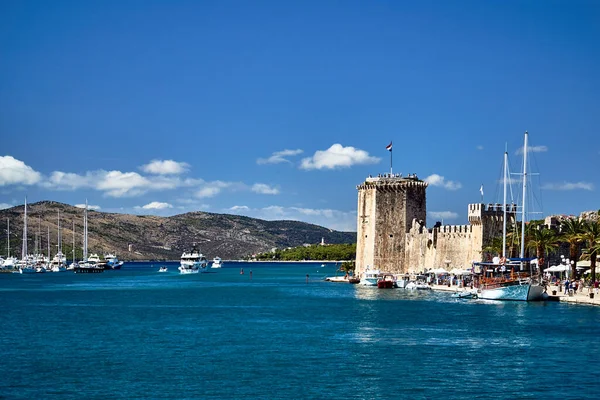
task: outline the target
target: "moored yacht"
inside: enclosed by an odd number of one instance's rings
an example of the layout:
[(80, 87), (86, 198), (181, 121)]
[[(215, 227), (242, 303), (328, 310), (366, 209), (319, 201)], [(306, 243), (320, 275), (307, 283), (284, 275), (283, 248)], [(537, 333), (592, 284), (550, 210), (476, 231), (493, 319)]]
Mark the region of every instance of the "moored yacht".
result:
[(104, 269), (120, 269), (123, 264), (123, 261), (118, 260), (117, 256), (111, 253), (109, 253), (104, 255), (104, 264), (103, 262)]
[(180, 262), (179, 270), (181, 274), (190, 274), (194, 273), (205, 272), (208, 264), (207, 260), (194, 243), (192, 250), (188, 252), (183, 251)]
[(50, 268), (52, 272), (63, 272), (67, 270), (67, 266), (66, 268), (67, 262), (66, 257), (60, 250), (53, 258), (50, 263)]

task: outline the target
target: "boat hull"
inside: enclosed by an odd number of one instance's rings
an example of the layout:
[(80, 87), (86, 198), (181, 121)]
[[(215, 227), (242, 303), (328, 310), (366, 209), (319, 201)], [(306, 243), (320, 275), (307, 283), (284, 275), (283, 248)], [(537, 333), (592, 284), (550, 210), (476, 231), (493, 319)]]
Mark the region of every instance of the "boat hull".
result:
[(179, 267), (179, 270), (181, 274), (195, 274), (200, 273), (200, 269), (196, 269), (190, 268)]
[(482, 299), (493, 300), (520, 301), (535, 301), (543, 299), (544, 287), (536, 284), (521, 284), (519, 285), (514, 285), (491, 288), (487, 288), (481, 289), (480, 293), (478, 293), (478, 298)]

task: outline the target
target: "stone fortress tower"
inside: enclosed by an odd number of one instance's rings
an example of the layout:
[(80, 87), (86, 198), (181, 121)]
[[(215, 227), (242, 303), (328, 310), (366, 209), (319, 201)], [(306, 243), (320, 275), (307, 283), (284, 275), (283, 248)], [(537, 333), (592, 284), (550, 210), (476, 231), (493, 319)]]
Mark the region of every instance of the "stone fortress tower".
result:
[[(368, 266), (384, 272), (397, 273), (419, 272), (433, 268), (470, 268), (473, 261), (480, 261), (488, 256), (484, 253), (484, 248), (491, 243), (492, 239), (502, 235), (503, 211), (501, 204), (484, 204), (478, 203), (468, 205), (468, 225), (437, 225), (430, 229), (426, 229), (426, 189), (428, 184), (413, 175), (403, 177), (399, 175), (386, 174), (375, 177), (369, 177), (358, 187), (357, 241), (355, 275), (360, 276)], [(509, 224), (515, 221), (516, 205), (507, 205), (507, 219)]]
[(425, 225), (426, 215), (426, 199), (425, 190), (428, 184), (415, 176), (403, 177), (399, 175), (386, 174), (378, 177), (370, 177), (362, 184), (358, 186), (358, 200), (357, 243), (355, 273), (360, 274), (369, 266), (388, 272), (398, 273), (403, 272), (403, 268), (406, 264), (406, 256), (407, 234), (415, 220)]

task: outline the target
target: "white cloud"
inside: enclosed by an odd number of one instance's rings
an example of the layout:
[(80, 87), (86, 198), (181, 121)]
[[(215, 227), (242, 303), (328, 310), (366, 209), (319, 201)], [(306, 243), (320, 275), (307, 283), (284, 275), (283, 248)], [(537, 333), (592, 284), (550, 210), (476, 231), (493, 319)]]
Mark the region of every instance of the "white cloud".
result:
[(147, 164), (140, 167), (141, 170), (147, 173), (152, 174), (164, 175), (181, 174), (188, 171), (190, 167), (188, 163), (182, 162), (178, 162), (171, 160), (153, 160)]
[(459, 190), (463, 185), (459, 182), (450, 181), (446, 181), (444, 177), (437, 174), (432, 174), (423, 180), (432, 186), (437, 186), (442, 187), (448, 190)]
[(13, 205), (6, 203), (0, 203), (0, 209), (5, 209), (13, 207)]
[(253, 185), (251, 190), (254, 192), (261, 194), (267, 194), (274, 195), (279, 194), (279, 189), (270, 187), (270, 186), (265, 184), (259, 183), (257, 183)]
[(238, 205), (231, 207), (228, 210), (235, 213), (235, 212), (244, 211), (250, 210), (248, 206), (236, 206)]
[[(548, 151), (548, 150), (547, 146), (541, 145), (539, 146), (528, 146), (528, 153), (540, 152), (544, 152)], [(523, 154), (523, 146), (516, 151), (517, 156), (518, 155)]]
[(300, 149), (292, 150), (285, 149), (285, 150), (273, 153), (270, 157), (265, 159), (261, 158), (257, 159), (257, 164), (276, 164), (285, 162), (292, 163), (285, 157), (294, 156), (303, 153), (303, 150)]
[(482, 145), (478, 145), (477, 147), (476, 145), (477, 150), (484, 150), (484, 147)]
[(200, 198), (206, 198), (213, 197), (221, 193), (224, 189), (233, 190), (231, 191), (247, 189), (247, 186), (243, 184), (234, 182), (213, 181), (211, 182), (205, 182), (203, 187), (195, 192), (195, 197)]
[(359, 164), (372, 164), (380, 162), (380, 158), (369, 156), (368, 152), (351, 147), (344, 147), (340, 144), (334, 144), (329, 149), (322, 151), (316, 151), (312, 157), (304, 158), (301, 163), (300, 168), (305, 170), (320, 169), (324, 169), (347, 168)]
[(41, 179), (41, 174), (23, 162), (7, 155), (8, 156), (0, 156), (0, 186), (19, 184), (32, 185), (38, 183)]
[(593, 191), (595, 186), (591, 183), (585, 182), (564, 182), (562, 183), (549, 183), (542, 186), (542, 189), (549, 190), (564, 190), (562, 191), (571, 190), (584, 190)]
[[(96, 205), (89, 205), (88, 203), (88, 209), (93, 210), (100, 210), (101, 208), (100, 206)], [(75, 207), (80, 208), (84, 208), (87, 206), (84, 204), (75, 204)]]
[(142, 209), (151, 210), (157, 210), (169, 208), (173, 208), (174, 207), (170, 204), (165, 202), (160, 202), (154, 201), (141, 207)]
[(89, 171), (82, 175), (57, 171), (52, 172), (49, 178), (41, 183), (41, 186), (53, 190), (74, 190), (82, 188), (90, 188), (103, 192), (104, 196), (115, 197), (132, 197), (144, 194), (149, 191), (155, 191), (170, 190), (182, 187), (189, 187), (196, 186), (204, 182), (199, 179), (182, 179), (178, 177), (156, 176), (151, 176), (145, 177), (135, 172), (129, 172), (96, 170), (97, 171)]
[(450, 220), (458, 218), (458, 214), (454, 212), (448, 211), (441, 211), (437, 212), (433, 211), (429, 211), (431, 212), (428, 212), (429, 216), (430, 216), (435, 219), (443, 219)]

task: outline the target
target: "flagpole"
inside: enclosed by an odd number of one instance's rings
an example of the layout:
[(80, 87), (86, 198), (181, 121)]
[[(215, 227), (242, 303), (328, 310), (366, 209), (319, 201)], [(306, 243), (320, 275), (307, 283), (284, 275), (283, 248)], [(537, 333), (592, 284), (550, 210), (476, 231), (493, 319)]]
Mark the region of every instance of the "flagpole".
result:
[(393, 155), (392, 157), (393, 152), (393, 148), (391, 148), (390, 151), (390, 174), (393, 175), (393, 167), (392, 169), (393, 163), (392, 163), (393, 161)]

